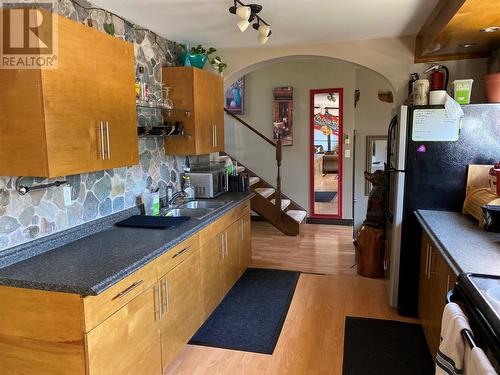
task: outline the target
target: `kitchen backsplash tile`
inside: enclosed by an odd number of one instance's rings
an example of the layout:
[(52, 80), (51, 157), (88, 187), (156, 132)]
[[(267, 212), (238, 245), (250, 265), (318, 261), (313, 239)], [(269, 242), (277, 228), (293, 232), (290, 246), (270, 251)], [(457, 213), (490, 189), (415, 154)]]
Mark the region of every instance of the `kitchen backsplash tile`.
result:
[[(139, 139), (140, 165), (65, 177), (71, 186), (71, 205), (64, 206), (63, 187), (31, 192), (24, 196), (18, 194), (14, 187), (16, 177), (0, 176), (0, 251), (4, 249), (114, 213), (136, 205), (138, 196), (147, 188), (159, 186), (161, 194), (165, 193), (167, 184), (172, 183), (177, 190), (180, 186), (180, 173), (184, 168), (185, 158), (165, 155), (163, 138), (155, 137)], [(144, 30), (137, 30), (141, 27), (124, 21), (112, 16), (116, 36), (134, 43), (137, 65), (145, 66), (150, 87), (154, 90), (161, 90), (161, 66), (175, 66), (179, 54), (182, 50), (180, 46)], [(101, 11), (90, 11), (74, 5), (70, 0), (57, 0), (58, 14), (83, 23), (89, 16), (96, 22), (95, 27), (104, 32), (103, 26), (107, 15)], [(154, 110), (140, 108), (138, 112), (138, 123), (150, 126), (162, 121), (161, 112)], [(34, 183), (44, 183), (47, 179), (25, 177), (22, 182), (28, 186)], [(92, 7), (91, 3), (79, 0), (82, 7)]]

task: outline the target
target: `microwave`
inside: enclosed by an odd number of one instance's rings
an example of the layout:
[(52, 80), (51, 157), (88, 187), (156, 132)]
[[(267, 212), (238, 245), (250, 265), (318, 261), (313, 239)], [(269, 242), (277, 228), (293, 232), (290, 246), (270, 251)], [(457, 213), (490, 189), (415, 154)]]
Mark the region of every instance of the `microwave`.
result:
[(228, 175), (226, 171), (220, 171), (198, 172), (190, 172), (185, 174), (189, 176), (192, 186), (194, 189), (196, 198), (213, 198), (218, 196), (228, 191)]

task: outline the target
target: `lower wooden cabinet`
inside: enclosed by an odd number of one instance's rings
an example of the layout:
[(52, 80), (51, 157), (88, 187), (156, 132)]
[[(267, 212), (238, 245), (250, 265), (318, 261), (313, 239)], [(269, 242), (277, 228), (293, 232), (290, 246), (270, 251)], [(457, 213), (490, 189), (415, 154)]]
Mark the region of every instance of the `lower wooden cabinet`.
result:
[(222, 253), (223, 248), (222, 246), (223, 236), (221, 233), (212, 237), (208, 237), (201, 246), (200, 251), (200, 274), (201, 290), (203, 310), (203, 316), (205, 320), (208, 317), (222, 300), (224, 294), (223, 289), (223, 277), (222, 266), (221, 268), (223, 254)]
[(446, 294), (453, 286), (456, 280), (456, 276), (445, 260), (434, 245), (428, 235), (424, 232), (422, 238), (420, 266), (419, 297), (419, 316), (432, 357), (435, 358), (440, 342), (441, 322), (442, 316), (446, 302)]
[(156, 287), (151, 287), (135, 298), (86, 335), (87, 348), (88, 368), (90, 374), (119, 374), (123, 375), (152, 374), (161, 374), (160, 325), (159, 301)]
[(200, 255), (197, 249), (182, 262), (160, 279), (160, 286), (162, 293), (162, 307), (163, 311), (160, 323), (161, 327), (161, 336), (162, 370), (164, 372), (168, 366), (201, 325), (203, 312), (201, 301), (200, 268)]
[(226, 214), (205, 229), (189, 238), (158, 258), (96, 296), (82, 297), (74, 294), (15, 288), (0, 286), (0, 374), (37, 375), (69, 374), (74, 375), (137, 375), (161, 375), (218, 304), (249, 264), (251, 256), (249, 204), (245, 203)]
[(239, 258), (241, 233), (241, 221), (239, 220), (230, 225), (223, 234), (223, 253), (224, 255), (222, 260), (223, 278), (223, 289), (225, 295), (228, 292), (241, 275), (240, 260)]

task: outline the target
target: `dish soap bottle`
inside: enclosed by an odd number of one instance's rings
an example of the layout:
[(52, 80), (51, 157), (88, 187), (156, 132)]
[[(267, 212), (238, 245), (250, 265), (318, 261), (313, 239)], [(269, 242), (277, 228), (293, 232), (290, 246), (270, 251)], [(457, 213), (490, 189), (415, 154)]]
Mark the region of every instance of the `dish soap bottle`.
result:
[(191, 200), (195, 199), (195, 191), (191, 183), (190, 178), (190, 177), (185, 174), (183, 175), (184, 183), (184, 188), (183, 190), (186, 195), (185, 194), (185, 199), (187, 200)]

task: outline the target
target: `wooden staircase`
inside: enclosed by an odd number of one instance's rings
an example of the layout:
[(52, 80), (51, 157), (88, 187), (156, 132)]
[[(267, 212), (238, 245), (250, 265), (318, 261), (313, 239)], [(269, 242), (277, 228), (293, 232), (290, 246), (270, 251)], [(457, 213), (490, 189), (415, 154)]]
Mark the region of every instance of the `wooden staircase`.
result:
[[(249, 175), (250, 189), (256, 193), (251, 202), (252, 215), (261, 217), (268, 221), (283, 233), (292, 236), (298, 235), (300, 231), (300, 224), (303, 223), (307, 216), (307, 211), (299, 205), (286, 196), (281, 191), (281, 177), (280, 172), (282, 157), (282, 140), (278, 140), (274, 142), (270, 140), (241, 119), (237, 116), (226, 110), (226, 114), (234, 118), (240, 123), (255, 133), (276, 149), (277, 177), (275, 186), (264, 180), (255, 173), (247, 168), (238, 161), (238, 172), (240, 173), (244, 171)], [(224, 161), (229, 155), (223, 153), (219, 157), (219, 161)]]

